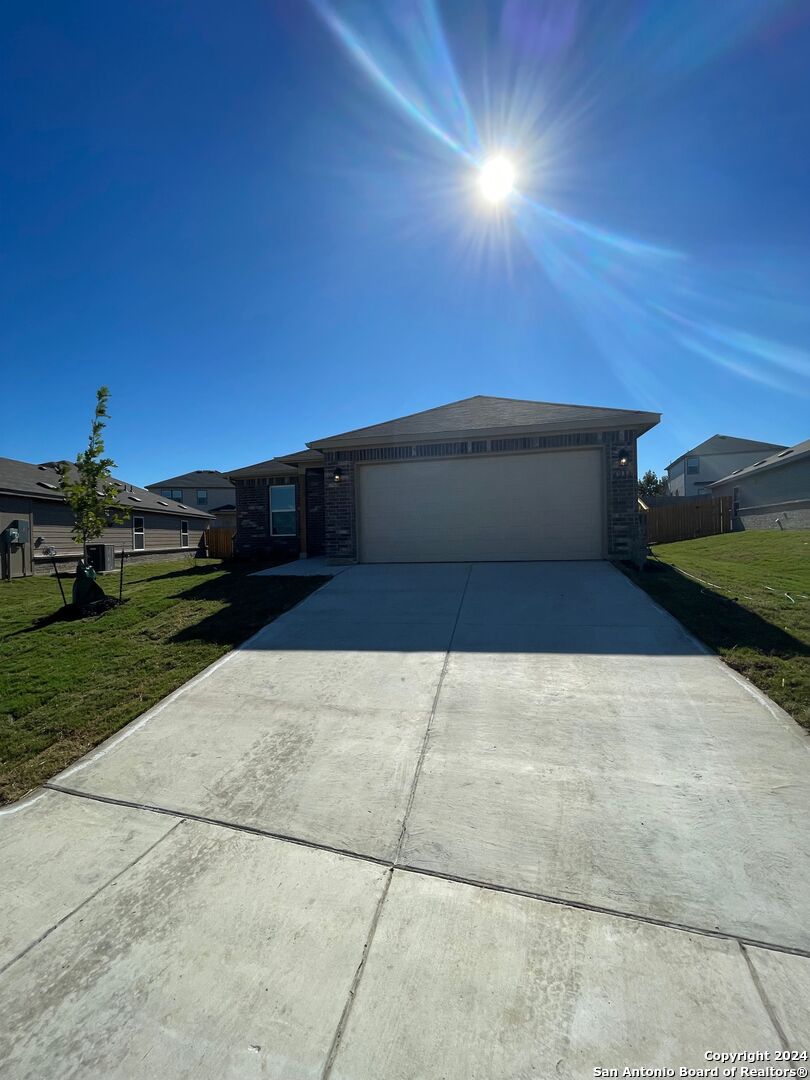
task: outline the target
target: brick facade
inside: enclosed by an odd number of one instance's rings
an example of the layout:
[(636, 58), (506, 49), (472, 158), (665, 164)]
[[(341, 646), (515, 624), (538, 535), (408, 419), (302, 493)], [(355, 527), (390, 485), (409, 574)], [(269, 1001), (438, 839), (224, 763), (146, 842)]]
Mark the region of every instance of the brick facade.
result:
[[(325, 553), (328, 559), (340, 562), (354, 562), (358, 558), (356, 520), (356, 466), (362, 462), (383, 461), (401, 461), (496, 454), (522, 453), (533, 450), (556, 449), (602, 445), (604, 454), (605, 500), (607, 523), (607, 557), (616, 560), (639, 560), (645, 547), (643, 519), (637, 508), (637, 467), (636, 444), (638, 433), (633, 430), (615, 431), (595, 431), (554, 435), (467, 440), (438, 443), (339, 449), (325, 452)], [(628, 460), (626, 466), (619, 463), (622, 450), (627, 452)], [(336, 469), (340, 469), (340, 480), (335, 480)]]
[(274, 485), (294, 485), (296, 490), (296, 511), (300, 511), (300, 486), (298, 476), (292, 474), (281, 476), (235, 479), (237, 528), (234, 549), (236, 557), (255, 557), (266, 556), (272, 558), (286, 557), (293, 558), (300, 554), (300, 532), (295, 536), (270, 536), (269, 488)]
[(305, 501), (304, 511), (306, 515), (306, 539), (307, 555), (312, 556), (320, 556), (324, 554), (325, 546), (324, 497), (324, 468), (307, 468), (305, 472)]
[[(354, 562), (357, 558), (356, 525), (356, 477), (355, 462), (347, 455), (326, 455), (328, 464), (325, 473), (324, 501), (325, 507), (325, 553), (328, 559), (343, 562)], [(341, 476), (339, 482), (335, 478), (335, 469), (340, 469)]]

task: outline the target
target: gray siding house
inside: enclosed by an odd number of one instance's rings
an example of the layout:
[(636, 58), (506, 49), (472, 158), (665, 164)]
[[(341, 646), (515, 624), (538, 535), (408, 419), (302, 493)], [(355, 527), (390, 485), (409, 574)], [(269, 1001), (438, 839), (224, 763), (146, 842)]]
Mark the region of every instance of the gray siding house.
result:
[(237, 519), (236, 554), (277, 557), (322, 554), (334, 562), (417, 562), (635, 558), (644, 545), (636, 495), (636, 440), (661, 420), (655, 413), (479, 396), (311, 442), (306, 450), (229, 472), (236, 486)]
[(787, 530), (810, 529), (810, 440), (806, 440), (794, 446), (762, 458), (746, 467), (737, 469), (711, 486), (712, 495), (732, 495), (734, 528), (738, 530), (775, 529)]
[(196, 470), (146, 485), (148, 490), (166, 498), (214, 515), (218, 526), (236, 526), (236, 513), (234, 485), (226, 475), (216, 470)]
[[(0, 575), (3, 579), (53, 572), (53, 560), (43, 552), (55, 547), (57, 569), (72, 573), (82, 552), (71, 536), (73, 515), (58, 489), (58, 477), (53, 462), (35, 464), (0, 457)], [(140, 561), (157, 561), (194, 553), (199, 545), (204, 531), (214, 521), (210, 515), (116, 479), (120, 491), (118, 502), (130, 513), (127, 522), (107, 528), (98, 543), (113, 544), (117, 554), (123, 549), (129, 558), (136, 558)]]
[(752, 464), (770, 453), (786, 448), (782, 445), (717, 434), (678, 457), (666, 467), (669, 494), (680, 496), (708, 495), (712, 484), (726, 476), (734, 470)]

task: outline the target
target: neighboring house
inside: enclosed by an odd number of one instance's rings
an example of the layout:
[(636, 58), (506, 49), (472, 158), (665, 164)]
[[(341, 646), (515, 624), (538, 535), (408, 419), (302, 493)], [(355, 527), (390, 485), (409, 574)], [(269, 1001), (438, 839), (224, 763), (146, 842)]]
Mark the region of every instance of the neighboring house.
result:
[(237, 522), (236, 553), (246, 555), (324, 555), (336, 562), (417, 562), (635, 558), (643, 545), (637, 502), (636, 439), (660, 421), (658, 413), (566, 405), (479, 396), (309, 443), (309, 449), (229, 472), (236, 486)]
[(233, 502), (221, 505), (211, 510), (214, 519), (214, 527), (235, 530), (236, 526), (236, 504)]
[(736, 530), (781, 529), (785, 530), (810, 529), (810, 439), (789, 447), (745, 467), (737, 469), (711, 486), (712, 495), (730, 495), (733, 501), (733, 525)]
[[(58, 489), (59, 481), (53, 462), (34, 464), (0, 457), (0, 576), (6, 578), (53, 572), (52, 558), (44, 553), (45, 549), (55, 548), (57, 569), (71, 573), (82, 553), (71, 537), (74, 516)], [(110, 526), (96, 543), (114, 544), (116, 555), (124, 548), (128, 556), (143, 561), (156, 561), (196, 552), (204, 530), (214, 521), (208, 514), (140, 488), (115, 480), (121, 492), (117, 501), (131, 513), (129, 519), (121, 525)]]
[(692, 496), (711, 493), (710, 486), (736, 469), (752, 464), (769, 453), (785, 449), (783, 445), (717, 434), (680, 456), (666, 467), (668, 482), (668, 494), (679, 496)]
[(233, 485), (226, 475), (216, 470), (195, 470), (190, 472), (147, 485), (147, 490), (158, 494), (163, 497), (209, 513), (220, 511), (231, 514), (235, 518), (235, 497)]

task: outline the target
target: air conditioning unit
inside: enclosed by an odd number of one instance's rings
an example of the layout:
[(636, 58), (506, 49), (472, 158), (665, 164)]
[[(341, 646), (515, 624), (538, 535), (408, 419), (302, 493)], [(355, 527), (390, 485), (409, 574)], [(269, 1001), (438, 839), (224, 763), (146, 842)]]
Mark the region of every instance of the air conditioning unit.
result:
[(96, 572), (114, 571), (115, 567), (115, 548), (113, 544), (99, 544), (87, 544), (87, 550), (88, 562)]

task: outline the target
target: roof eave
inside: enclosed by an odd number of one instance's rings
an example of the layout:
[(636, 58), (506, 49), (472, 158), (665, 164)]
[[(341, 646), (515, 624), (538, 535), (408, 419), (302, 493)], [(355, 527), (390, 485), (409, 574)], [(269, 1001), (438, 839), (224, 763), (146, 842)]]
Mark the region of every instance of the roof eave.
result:
[(793, 456), (779, 460), (775, 460), (764, 465), (756, 467), (748, 466), (739, 473), (732, 473), (716, 481), (708, 486), (715, 487), (727, 483), (732, 482), (736, 483), (739, 479), (745, 479), (749, 477), (766, 473), (776, 468), (783, 467), (807, 459), (810, 455), (810, 450), (806, 450), (798, 453)]
[(151, 491), (158, 489), (169, 487), (180, 487), (189, 489), (194, 488), (204, 488), (210, 490), (229, 490), (232, 485), (228, 482), (218, 484), (198, 482), (194, 483), (182, 482), (171, 482), (163, 481), (163, 482), (148, 484), (144, 486), (144, 490)]
[(457, 430), (443, 430), (427, 433), (407, 433), (392, 435), (371, 435), (361, 436), (349, 434), (313, 441), (307, 444), (311, 449), (320, 450), (344, 447), (357, 447), (399, 445), (434, 442), (438, 440), (453, 441), (485, 438), (570, 433), (586, 430), (591, 431), (635, 430), (640, 435), (645, 433), (660, 422), (661, 413), (632, 413), (618, 416), (608, 423), (604, 419), (582, 420), (575, 423), (516, 425)]
[(323, 456), (319, 450), (312, 449), (307, 452), (302, 451), (288, 457), (279, 457), (278, 460), (283, 463), (298, 466), (306, 466), (312, 464), (323, 464)]
[[(211, 513), (197, 509), (174, 506), (161, 507), (148, 504), (136, 504), (118, 500), (117, 504), (120, 508), (136, 513), (142, 513), (146, 512), (181, 517), (191, 517), (214, 518)], [(10, 486), (0, 486), (0, 495), (10, 495), (18, 497), (48, 501), (66, 502), (65, 498), (60, 492), (42, 492), (25, 489), (16, 489)]]
[(37, 498), (49, 501), (65, 501), (64, 496), (58, 492), (35, 491), (25, 488), (14, 488), (13, 486), (5, 485), (0, 487), (0, 494), (7, 495), (19, 496), (27, 498)]
[(293, 464), (285, 464), (271, 468), (265, 468), (249, 466), (234, 472), (228, 475), (237, 480), (242, 479), (259, 478), (276, 476), (297, 475), (299, 470), (297, 465)]

